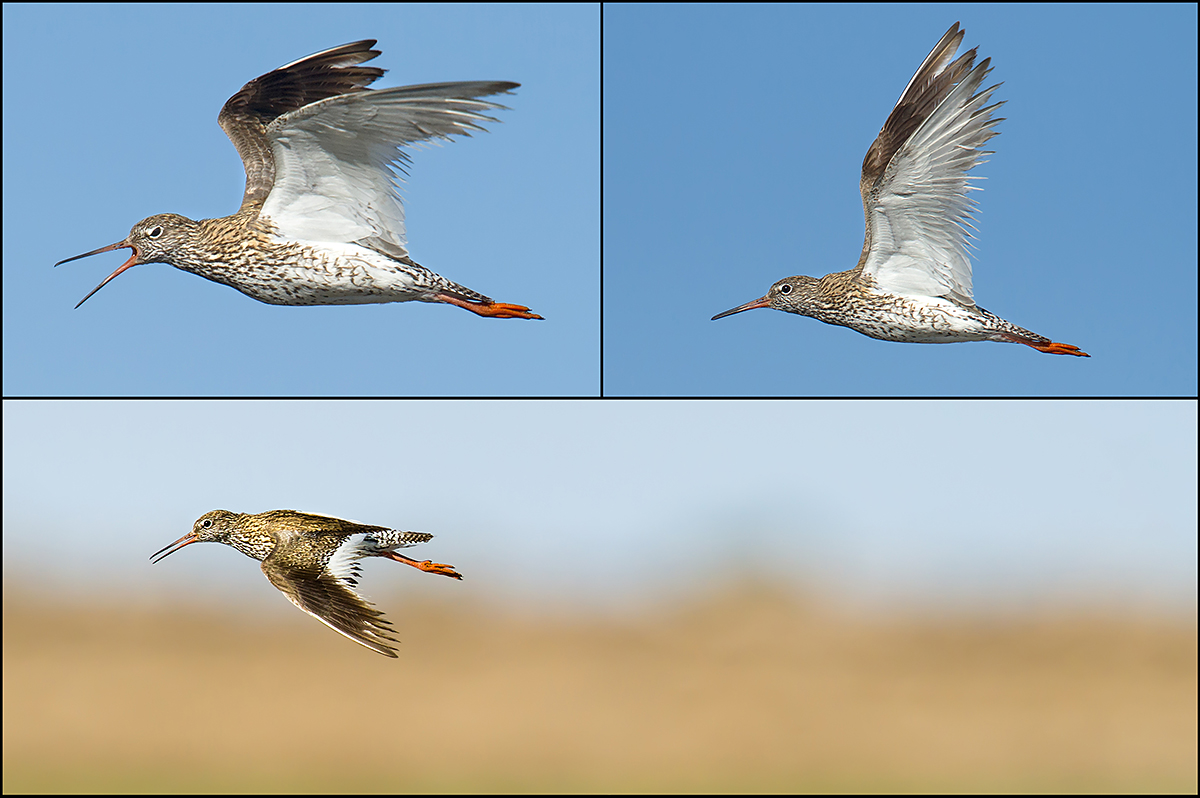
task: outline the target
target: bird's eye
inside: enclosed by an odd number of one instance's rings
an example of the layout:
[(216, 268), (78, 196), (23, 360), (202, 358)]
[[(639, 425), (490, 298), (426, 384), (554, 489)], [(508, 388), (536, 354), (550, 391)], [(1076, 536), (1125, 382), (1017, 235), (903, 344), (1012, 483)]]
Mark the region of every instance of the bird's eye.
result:
[(210, 528), (213, 523), (211, 519), (204, 519), (201, 523), (202, 528)]
[(784, 284), (779, 287), (779, 293), (783, 294), (787, 294), (791, 293), (792, 288), (790, 284)]
[(147, 234), (149, 238), (157, 238), (162, 235), (163, 229), (161, 226), (155, 226), (149, 230)]

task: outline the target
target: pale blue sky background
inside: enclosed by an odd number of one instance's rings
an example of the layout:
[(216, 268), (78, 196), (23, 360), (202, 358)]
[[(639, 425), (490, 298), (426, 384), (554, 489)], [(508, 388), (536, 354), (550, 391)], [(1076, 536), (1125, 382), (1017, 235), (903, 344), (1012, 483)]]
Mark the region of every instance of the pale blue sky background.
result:
[[(314, 5), (4, 5), (4, 386), (6, 395), (225, 395), (597, 395), (599, 383), (599, 10), (597, 6)], [(121, 240), (141, 217), (170, 210), (196, 219), (230, 214), (237, 209), (245, 182), (240, 159), (215, 121), (222, 104), (248, 80), (313, 52), (362, 38), (376, 38), (382, 53), (372, 64), (389, 70), (375, 87), (474, 79), (512, 80), (523, 84), (486, 134), (416, 151), (406, 193), (410, 249), (417, 262), (498, 300), (530, 305), (546, 322), (484, 320), (454, 307), (418, 304), (309, 308), (271, 307), (232, 290), (160, 264), (142, 266), (121, 276), (76, 311), (74, 305), (127, 257), (125, 250), (51, 268), (53, 262)]]
[[(604, 7), (604, 389), (609, 395), (1023, 395), (1196, 394), (1196, 335), (1197, 13), (1195, 5), (673, 5)], [(779, 311), (757, 310), (713, 322), (712, 315), (764, 295), (774, 281), (793, 274), (820, 275), (853, 267), (861, 250), (863, 222), (858, 183), (862, 158), (913, 72), (946, 29), (958, 19), (966, 30), (963, 50), (978, 45), (981, 57), (992, 57), (1003, 117), (990, 162), (975, 170), (984, 176), (974, 283), (978, 304), (1022, 326), (1090, 352), (1091, 359), (1046, 356), (1023, 346), (982, 343), (937, 346), (891, 344)]]
[(433, 543), (413, 551), (458, 566), (467, 579), (457, 584), (377, 561), (364, 568), (367, 594), (382, 599), (397, 591), (433, 600), (460, 597), (562, 610), (584, 607), (644, 608), (647, 597), (706, 591), (739, 578), (781, 584), (868, 607), (1017, 608), (1064, 602), (1135, 612), (1149, 607), (1194, 611), (1197, 591), (1196, 408), (1188, 401), (887, 402), (423, 401), (360, 402), (10, 401), (4, 402), (4, 581), (77, 599), (224, 602), (286, 614), (294, 611), (266, 582), (256, 564), (228, 547), (195, 545), (153, 566), (148, 556), (188, 532), (196, 517), (217, 507), (249, 512), (295, 508), (434, 533)]

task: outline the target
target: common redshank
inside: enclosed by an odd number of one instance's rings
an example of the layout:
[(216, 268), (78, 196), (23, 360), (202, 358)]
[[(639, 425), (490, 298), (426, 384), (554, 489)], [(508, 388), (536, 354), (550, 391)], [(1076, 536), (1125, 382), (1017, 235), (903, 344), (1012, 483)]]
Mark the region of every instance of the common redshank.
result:
[(751, 309), (774, 308), (850, 328), (871, 337), (895, 342), (930, 343), (989, 341), (1020, 343), (1050, 354), (1089, 356), (1076, 346), (1055, 342), (1005, 320), (977, 306), (973, 300), (972, 269), (967, 250), (976, 205), (966, 192), (973, 189), (968, 172), (992, 153), (980, 147), (997, 134), (992, 128), (1002, 120), (991, 115), (1003, 102), (987, 105), (997, 85), (978, 90), (990, 70), (990, 57), (975, 65), (976, 47), (951, 62), (965, 34), (956, 21), (936, 45), (910, 81), (864, 159), (860, 183), (866, 226), (865, 240), (858, 264), (852, 269), (822, 277), (794, 276), (777, 281), (765, 296), (714, 316), (713, 320)]
[(139, 264), (164, 263), (236, 289), (264, 303), (283, 305), (358, 304), (415, 301), (451, 304), (488, 317), (541, 319), (522, 305), (501, 303), (432, 272), (409, 258), (404, 217), (398, 184), (410, 161), (406, 145), (484, 130), (480, 123), (498, 121), (480, 112), (505, 107), (476, 98), (510, 92), (518, 83), (494, 81), (438, 83), (377, 90), (366, 88), (386, 71), (361, 65), (379, 55), (374, 40), (362, 40), (311, 55), (252, 80), (225, 103), (217, 120), (242, 157), (247, 185), (239, 211), (228, 217), (195, 221), (176, 214), (158, 214), (136, 223), (125, 240), (54, 264), (128, 247), (133, 255), (80, 302), (79, 306), (119, 274)]
[(216, 509), (201, 516), (188, 534), (152, 555), (153, 563), (186, 546), (198, 542), (224, 543), (261, 562), (264, 575), (297, 607), (346, 637), (385, 656), (396, 657), (390, 622), (355, 590), (360, 573), (359, 560), (365, 557), (385, 557), (430, 573), (463, 579), (450, 565), (410, 559), (394, 551), (431, 540), (432, 534), (372, 526), (325, 516), (280, 509), (251, 515)]

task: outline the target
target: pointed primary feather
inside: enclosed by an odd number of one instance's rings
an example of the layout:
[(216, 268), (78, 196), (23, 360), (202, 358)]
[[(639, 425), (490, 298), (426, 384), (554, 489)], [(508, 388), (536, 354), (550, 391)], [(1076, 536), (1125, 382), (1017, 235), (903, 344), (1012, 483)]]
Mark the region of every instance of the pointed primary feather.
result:
[(966, 306), (974, 307), (971, 268), (967, 248), (973, 204), (966, 193), (971, 190), (969, 173), (988, 152), (979, 148), (997, 133), (992, 129), (1000, 120), (991, 114), (1001, 103), (984, 107), (996, 86), (977, 91), (989, 71), (990, 58), (974, 66), (974, 48), (947, 65), (963, 36), (956, 23), (935, 47), (909, 83), (864, 161), (862, 185), (867, 231), (858, 269), (875, 280), (879, 291), (906, 296), (944, 296)]
[(409, 160), (402, 146), (484, 130), (480, 123), (499, 121), (480, 112), (505, 106), (475, 98), (510, 91), (519, 83), (477, 81), (410, 86), (329, 97), (278, 118), (267, 129), (276, 169), (274, 185), (260, 213), (275, 225), (283, 239), (356, 243), (397, 259), (408, 255), (404, 211), (398, 188), (399, 172)]
[(290, 548), (278, 547), (262, 562), (262, 570), (269, 580), (297, 607), (346, 637), (386, 656), (397, 657), (395, 650), (388, 644), (398, 642), (392, 635), (391, 623), (355, 591), (359, 574), (358, 559), (353, 553), (365, 535), (355, 535), (346, 539), (330, 559), (323, 571), (319, 565), (306, 562), (303, 557), (303, 540), (294, 541)]

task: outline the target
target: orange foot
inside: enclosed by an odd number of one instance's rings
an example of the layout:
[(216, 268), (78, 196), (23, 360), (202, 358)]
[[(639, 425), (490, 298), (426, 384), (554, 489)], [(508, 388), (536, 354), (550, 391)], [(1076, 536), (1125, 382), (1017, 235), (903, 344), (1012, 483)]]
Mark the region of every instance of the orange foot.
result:
[(387, 552), (384, 556), (427, 572), (438, 574), (461, 580), (463, 577), (454, 570), (453, 566), (439, 563), (435, 563), (429, 560), (422, 561), (418, 561), (393, 552)]
[(543, 320), (541, 316), (530, 312), (528, 307), (515, 304), (492, 302), (485, 303), (466, 300), (446, 294), (437, 294), (438, 301), (458, 306), (481, 316), (496, 318), (514, 318)]
[(1063, 343), (1051, 342), (1044, 344), (1037, 344), (1029, 343), (1030, 346), (1040, 351), (1051, 354), (1074, 355), (1074, 356), (1091, 357), (1085, 352), (1081, 351), (1078, 347)]

